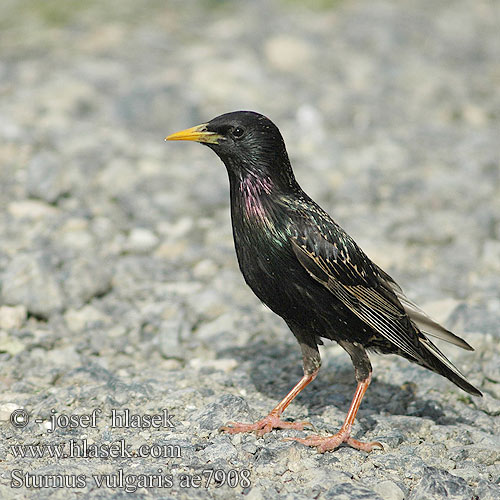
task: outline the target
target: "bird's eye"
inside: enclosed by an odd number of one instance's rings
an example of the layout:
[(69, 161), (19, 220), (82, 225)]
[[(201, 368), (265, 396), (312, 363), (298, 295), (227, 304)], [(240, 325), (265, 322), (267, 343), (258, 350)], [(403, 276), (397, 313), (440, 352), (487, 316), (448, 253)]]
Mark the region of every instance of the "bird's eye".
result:
[(232, 131), (232, 133), (233, 137), (238, 138), (242, 137), (245, 131), (242, 127), (235, 127)]

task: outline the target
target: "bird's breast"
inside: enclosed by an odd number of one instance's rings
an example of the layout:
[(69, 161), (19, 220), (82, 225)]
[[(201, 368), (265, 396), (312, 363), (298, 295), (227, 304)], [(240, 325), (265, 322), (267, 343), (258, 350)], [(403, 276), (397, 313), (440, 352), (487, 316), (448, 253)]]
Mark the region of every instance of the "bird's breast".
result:
[(264, 205), (263, 212), (256, 215), (248, 213), (244, 206), (232, 212), (233, 233), (237, 257), (240, 269), (246, 282), (261, 301), (278, 314), (283, 315), (290, 309), (293, 295), (289, 289), (289, 284), (293, 282), (291, 275), (301, 274), (303, 271), (293, 253), (282, 221), (274, 214), (270, 214)]

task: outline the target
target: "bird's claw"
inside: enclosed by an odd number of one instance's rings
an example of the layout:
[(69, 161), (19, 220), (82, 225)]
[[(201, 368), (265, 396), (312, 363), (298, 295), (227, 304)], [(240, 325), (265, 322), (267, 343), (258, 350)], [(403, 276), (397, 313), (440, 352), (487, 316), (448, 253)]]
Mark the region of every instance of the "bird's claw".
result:
[(271, 430), (276, 428), (281, 429), (286, 429), (303, 430), (305, 426), (309, 426), (313, 427), (310, 422), (289, 422), (281, 420), (279, 415), (273, 414), (272, 413), (255, 423), (251, 424), (234, 422), (230, 422), (218, 429), (222, 432), (233, 434), (248, 432), (255, 432), (260, 437), (267, 433), (271, 432)]
[(336, 434), (331, 436), (322, 437), (324, 436), (311, 436), (304, 438), (289, 437), (284, 439), (291, 441), (296, 441), (307, 446), (316, 447), (319, 453), (323, 453), (334, 450), (344, 443), (353, 448), (366, 452), (370, 452), (377, 448), (383, 450), (384, 448), (382, 444), (378, 442), (362, 442), (350, 437), (350, 434), (342, 431)]

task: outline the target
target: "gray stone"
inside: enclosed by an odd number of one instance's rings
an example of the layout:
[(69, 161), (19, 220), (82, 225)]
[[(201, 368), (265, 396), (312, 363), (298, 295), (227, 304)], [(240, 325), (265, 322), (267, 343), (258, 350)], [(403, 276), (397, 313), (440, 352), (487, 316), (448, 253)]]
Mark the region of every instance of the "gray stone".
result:
[(2, 403), (0, 406), (0, 421), (5, 422), (9, 422), (11, 415), (14, 411), (22, 409), (18, 404), (14, 403), (10, 403), (6, 402), (8, 403)]
[(52, 151), (41, 151), (32, 158), (28, 165), (26, 186), (28, 195), (45, 200), (50, 203), (57, 201), (63, 194), (67, 193), (70, 187), (68, 175), (67, 174), (68, 168), (71, 168), (66, 159)]
[(159, 240), (157, 236), (150, 230), (146, 228), (141, 228), (140, 227), (132, 229), (125, 243), (125, 249), (130, 252), (137, 253), (144, 253), (152, 251), (158, 244)]
[(474, 489), (474, 494), (478, 500), (497, 500), (500, 496), (500, 485), (488, 481), (483, 479), (479, 480), (477, 485)]
[(109, 291), (111, 284), (111, 274), (109, 264), (95, 255), (91, 255), (76, 259), (74, 261), (68, 261), (67, 266), (67, 270), (64, 274), (63, 282), (64, 290), (66, 294), (66, 303), (78, 308), (82, 306), (95, 296), (99, 296)]
[(228, 440), (229, 438), (223, 440), (219, 440), (215, 443), (208, 446), (203, 450), (203, 454), (207, 462), (212, 462), (217, 460), (224, 456), (226, 460), (230, 460), (236, 457), (238, 453), (237, 449)]
[(206, 342), (213, 342), (218, 338), (216, 337), (231, 335), (235, 330), (235, 318), (231, 313), (227, 313), (221, 315), (212, 321), (206, 323), (202, 323), (196, 331), (196, 336)]
[(16, 255), (7, 266), (2, 277), (2, 301), (10, 306), (21, 305), (26, 307), (27, 311), (35, 316), (47, 317), (63, 308), (64, 298), (55, 270), (51, 264), (50, 259), (47, 255), (40, 253), (25, 253)]
[(329, 489), (323, 494), (323, 498), (327, 499), (344, 500), (358, 499), (363, 500), (383, 500), (383, 497), (379, 496), (375, 491), (359, 485), (354, 482), (349, 483), (345, 482), (336, 485)]
[(381, 482), (374, 485), (375, 492), (379, 494), (384, 500), (404, 500), (405, 494), (401, 488), (397, 484), (392, 481), (385, 481), (381, 481)]
[(206, 407), (196, 414), (195, 420), (200, 429), (216, 430), (227, 423), (229, 421), (237, 421), (242, 418), (248, 418), (249, 409), (248, 405), (244, 399), (230, 394), (224, 394), (215, 401), (207, 405)]
[(37, 220), (51, 217), (57, 215), (60, 211), (55, 207), (43, 201), (29, 199), (29, 200), (12, 201), (8, 206), (8, 212), (14, 217), (18, 219), (26, 219)]
[(25, 320), (27, 313), (27, 308), (23, 305), (19, 305), (15, 306), (0, 306), (0, 329), (20, 329)]
[(444, 498), (452, 500), (470, 500), (473, 496), (473, 491), (462, 478), (457, 477), (446, 471), (437, 469), (432, 467), (426, 467), (424, 471), (424, 475), (418, 484), (412, 490), (407, 500), (440, 500)]
[(25, 349), (25, 344), (15, 337), (11, 335), (4, 331), (0, 330), (0, 352), (4, 352), (14, 356)]
[(112, 322), (111, 318), (92, 306), (87, 304), (80, 309), (68, 309), (64, 315), (65, 322), (70, 329), (76, 332), (81, 331), (93, 325), (109, 326)]
[(161, 322), (160, 330), (158, 336), (158, 341), (161, 354), (166, 358), (171, 358), (184, 359), (189, 356), (189, 342), (183, 343), (184, 339), (188, 339), (188, 337), (191, 332), (189, 322), (187, 321), (185, 312), (180, 308), (178, 311), (173, 314), (169, 314), (167, 318)]

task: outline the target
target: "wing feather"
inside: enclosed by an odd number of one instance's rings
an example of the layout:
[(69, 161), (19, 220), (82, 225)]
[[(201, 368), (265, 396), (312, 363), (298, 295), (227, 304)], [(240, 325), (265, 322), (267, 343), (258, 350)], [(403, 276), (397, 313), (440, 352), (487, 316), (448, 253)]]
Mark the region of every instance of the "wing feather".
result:
[[(417, 337), (404, 310), (403, 306), (399, 303), (394, 293), (390, 294), (387, 290), (379, 286), (375, 288), (377, 282), (376, 275), (372, 275), (364, 266), (364, 274), (360, 272), (360, 263), (356, 263), (356, 269), (351, 265), (347, 248), (337, 252), (330, 250), (327, 257), (317, 255), (311, 248), (325, 247), (325, 242), (320, 245), (312, 245), (297, 238), (292, 238), (292, 247), (298, 259), (313, 278), (320, 282), (333, 293), (358, 317), (392, 343), (413, 358), (421, 359), (417, 343)], [(316, 234), (316, 238), (323, 238)]]
[(468, 382), (461, 373), (427, 337), (426, 333), (472, 351), (470, 345), (444, 328), (426, 315), (421, 309), (408, 299), (390, 276), (373, 263), (347, 234), (318, 207), (314, 215), (303, 215), (299, 221), (295, 220), (294, 228), (289, 230), (291, 245), (297, 259), (310, 275), (328, 289), (354, 314), (411, 359), (424, 366), (445, 376), (470, 394), (481, 395), (479, 391)]

